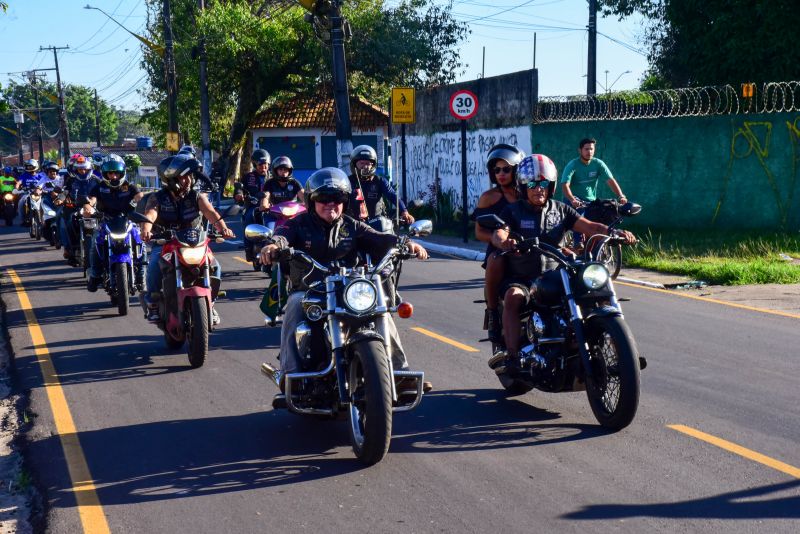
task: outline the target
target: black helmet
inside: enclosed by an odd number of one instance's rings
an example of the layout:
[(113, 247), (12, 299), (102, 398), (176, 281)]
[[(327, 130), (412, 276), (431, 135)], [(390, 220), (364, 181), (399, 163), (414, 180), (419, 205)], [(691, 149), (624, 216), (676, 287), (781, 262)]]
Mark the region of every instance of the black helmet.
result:
[[(160, 162), (158, 168), (158, 174), (164, 188), (168, 189), (176, 193), (180, 193), (181, 189), (177, 179), (188, 174), (191, 178), (193, 172), (197, 169), (197, 160), (189, 154), (184, 153), (167, 157)], [(190, 190), (192, 185), (190, 182), (189, 188)]]
[[(291, 159), (287, 156), (280, 156), (273, 161), (272, 166), (273, 172), (279, 168), (283, 167), (288, 169), (289, 173), (286, 178), (292, 177), (293, 171), (293, 165)], [(276, 176), (279, 180), (281, 177), (276, 174)]]
[(48, 161), (43, 166), (43, 171), (46, 173), (52, 170), (56, 171), (57, 173), (59, 170), (59, 166), (56, 162)]
[(269, 168), (271, 161), (271, 157), (268, 151), (262, 149), (258, 149), (252, 152), (251, 158), (252, 164), (256, 166), (261, 163), (266, 163)]
[(346, 211), (352, 189), (348, 176), (342, 171), (335, 167), (325, 167), (313, 173), (309, 178), (305, 186), (306, 192), (305, 198), (307, 206), (310, 211), (313, 211), (313, 207), (315, 201), (322, 196), (334, 196), (341, 199), (344, 204), (344, 210)]
[(192, 157), (196, 157), (196, 151), (194, 147), (190, 145), (183, 145), (178, 152), (178, 154), (188, 154), (192, 156)]
[(501, 159), (507, 162), (512, 168), (512, 176), (516, 181), (517, 167), (520, 162), (525, 156), (524, 152), (517, 147), (509, 144), (502, 143), (494, 146), (490, 149), (487, 158), (487, 168), (489, 175), (490, 182), (495, 185), (498, 184), (494, 175), (494, 167), (497, 159)]
[[(126, 166), (124, 160), (115, 154), (111, 154), (105, 159), (101, 165), (100, 171), (103, 178), (103, 183), (114, 189), (121, 187), (127, 180), (126, 173)], [(115, 172), (119, 174), (119, 177), (113, 180), (109, 179), (106, 174), (110, 172)]]
[[(352, 150), (350, 157), (350, 169), (352, 174), (356, 176), (365, 177), (372, 175), (375, 173), (378, 158), (375, 149), (368, 145), (359, 145)], [(363, 160), (372, 162), (372, 169), (363, 169), (359, 171), (356, 166), (356, 162)]]

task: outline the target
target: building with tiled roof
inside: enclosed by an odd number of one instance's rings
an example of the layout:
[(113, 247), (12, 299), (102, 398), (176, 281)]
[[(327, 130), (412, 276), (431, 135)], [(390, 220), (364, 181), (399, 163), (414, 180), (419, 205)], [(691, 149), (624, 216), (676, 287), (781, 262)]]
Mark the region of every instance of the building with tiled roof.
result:
[[(302, 181), (317, 169), (328, 166), (338, 166), (335, 130), (335, 107), (333, 97), (322, 92), (315, 95), (304, 95), (276, 103), (257, 115), (250, 123), (250, 132), (254, 150), (260, 148), (266, 149), (274, 159), (282, 154), (291, 157), (295, 170), (294, 175)], [(368, 144), (377, 150), (380, 166), (385, 166), (387, 152), (388, 114), (382, 109), (356, 96), (350, 96), (350, 109), (353, 146)]]

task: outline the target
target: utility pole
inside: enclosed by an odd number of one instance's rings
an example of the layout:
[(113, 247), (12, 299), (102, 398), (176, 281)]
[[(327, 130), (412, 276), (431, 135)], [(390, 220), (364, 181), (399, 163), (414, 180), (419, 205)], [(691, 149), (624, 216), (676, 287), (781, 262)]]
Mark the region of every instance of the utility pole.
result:
[[(168, 0), (163, 0), (163, 12), (162, 12), (164, 28), (165, 50), (164, 58), (168, 105), (168, 121), (169, 133), (179, 136), (179, 130), (177, 112), (177, 85), (174, 58), (174, 52), (173, 35), (172, 31), (170, 1)], [(173, 153), (178, 150), (172, 150)]]
[(61, 83), (58, 62), (57, 51), (63, 49), (68, 49), (70, 46), (58, 47), (52, 46), (46, 47), (40, 47), (40, 51), (45, 50), (52, 50), (54, 54), (55, 66), (57, 81), (59, 104), (59, 119), (62, 143), (62, 161), (68, 161), (70, 154), (68, 124), (64, 100), (64, 91)]
[(99, 106), (97, 90), (94, 88), (94, 97), (95, 119), (95, 124), (96, 146), (101, 147), (100, 125), (99, 114)]
[(331, 41), (334, 76), (334, 96), (336, 111), (336, 123), (337, 143), (340, 153), (339, 161), (341, 169), (349, 169), (350, 155), (353, 149), (349, 102), (344, 45), (344, 20), (341, 15), (341, 0), (334, 0), (331, 15)]
[(587, 80), (587, 95), (591, 96), (596, 94), (596, 47), (597, 25), (597, 0), (589, 0), (589, 13), (588, 36)]
[(38, 137), (39, 159), (42, 160), (44, 152), (43, 147), (43, 132), (39, 92), (37, 85), (38, 78), (34, 70), (28, 73), (29, 81), (34, 90), (35, 103), (37, 116), (37, 129)]
[[(210, 126), (210, 117), (208, 93), (207, 66), (207, 60), (204, 35), (201, 35), (198, 43), (200, 74), (200, 109), (202, 160), (204, 167), (206, 173), (211, 174)], [(198, 0), (198, 6), (201, 13), (205, 8), (205, 0)]]
[(23, 164), (24, 157), (23, 150), (22, 129), (22, 125), (24, 122), (24, 115), (21, 110), (17, 110), (19, 111), (14, 111), (14, 121), (16, 125), (17, 129), (18, 150), (19, 164), (21, 167)]

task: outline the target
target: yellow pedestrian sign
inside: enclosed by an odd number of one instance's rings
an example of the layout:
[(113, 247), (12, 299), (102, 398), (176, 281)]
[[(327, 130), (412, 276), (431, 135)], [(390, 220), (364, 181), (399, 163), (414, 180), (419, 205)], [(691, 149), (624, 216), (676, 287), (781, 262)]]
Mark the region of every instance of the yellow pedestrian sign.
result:
[(393, 87), (392, 92), (391, 105), (392, 103), (391, 118), (392, 123), (401, 124), (414, 124), (416, 120), (415, 103), (415, 89), (408, 87)]
[(177, 152), (180, 148), (180, 136), (178, 132), (166, 132), (166, 147), (167, 151)]

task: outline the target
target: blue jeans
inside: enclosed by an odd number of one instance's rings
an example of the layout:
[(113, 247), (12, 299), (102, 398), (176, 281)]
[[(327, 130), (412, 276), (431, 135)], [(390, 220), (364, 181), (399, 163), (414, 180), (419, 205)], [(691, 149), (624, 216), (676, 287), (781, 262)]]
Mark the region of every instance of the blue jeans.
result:
[[(583, 235), (581, 232), (573, 231), (573, 243), (575, 247), (579, 247), (583, 245)], [(585, 206), (580, 208), (577, 208), (577, 212), (583, 217), (586, 210)], [(576, 198), (580, 198), (577, 195)], [(584, 200), (580, 199), (586, 202), (588, 202)]]
[[(147, 266), (146, 279), (146, 291), (143, 293), (145, 302), (149, 304), (152, 302), (151, 295), (154, 292), (160, 292), (162, 289), (162, 282), (163, 278), (159, 263), (162, 246), (157, 245), (152, 247), (149, 256), (150, 260)], [(211, 269), (211, 275), (222, 279), (222, 274), (221, 266), (215, 256)]]
[[(242, 223), (244, 228), (250, 224), (260, 224), (263, 222), (263, 218), (257, 210), (257, 206), (249, 205), (248, 203), (242, 215)], [(249, 256), (253, 246), (253, 241), (248, 240), (246, 236), (243, 236), (243, 241), (245, 248), (246, 254), (248, 257), (248, 261), (250, 260)]]

